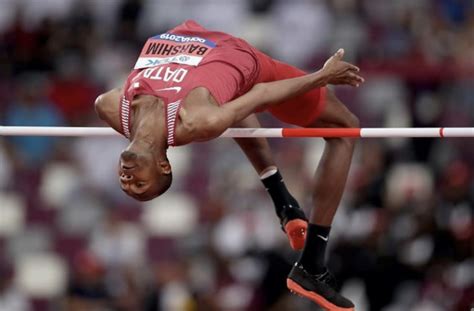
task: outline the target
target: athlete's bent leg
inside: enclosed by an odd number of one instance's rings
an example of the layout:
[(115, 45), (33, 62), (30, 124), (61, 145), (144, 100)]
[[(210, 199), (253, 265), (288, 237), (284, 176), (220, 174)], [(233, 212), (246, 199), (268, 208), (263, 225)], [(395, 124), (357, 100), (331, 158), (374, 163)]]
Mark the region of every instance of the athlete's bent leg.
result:
[[(268, 142), (265, 138), (235, 138), (235, 140), (246, 155), (259, 175), (274, 204), (276, 213), (279, 218), (282, 229), (286, 233), (292, 248), (296, 250), (300, 250), (304, 248), (307, 224), (307, 219), (302, 209), (300, 209), (299, 204), (289, 192), (277, 167), (273, 159), (271, 151)], [(256, 115), (252, 115), (235, 125), (233, 127), (239, 127), (256, 128), (261, 127)]]
[[(351, 163), (355, 142), (354, 138), (325, 138), (326, 145), (315, 175), (313, 193), (313, 206), (310, 216), (305, 247), (299, 260), (293, 268), (287, 280), (289, 289), (312, 300), (328, 310), (353, 310), (353, 304), (335, 291), (335, 280), (325, 266), (325, 251), (329, 236), (330, 227), (342, 197)], [(359, 127), (358, 118), (354, 115), (337, 99), (333, 93), (327, 90), (325, 108), (318, 118), (307, 127)]]
[[(342, 197), (351, 163), (356, 139), (354, 138), (325, 138), (326, 145), (315, 175), (313, 193), (313, 202), (314, 206), (311, 212), (310, 222), (316, 224), (323, 226), (330, 226), (332, 222)], [(326, 98), (326, 105), (321, 115), (309, 127), (322, 127), (355, 128), (359, 127), (359, 121), (357, 117), (349, 111), (345, 105), (339, 101), (331, 91), (327, 89)]]

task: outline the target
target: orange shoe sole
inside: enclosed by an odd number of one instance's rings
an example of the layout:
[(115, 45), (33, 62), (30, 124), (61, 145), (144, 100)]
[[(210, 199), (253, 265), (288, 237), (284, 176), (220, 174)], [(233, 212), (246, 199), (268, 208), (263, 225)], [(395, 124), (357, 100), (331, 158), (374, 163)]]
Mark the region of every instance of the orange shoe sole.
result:
[(307, 298), (316, 303), (316, 304), (329, 311), (354, 311), (354, 308), (345, 308), (339, 307), (333, 304), (327, 300), (323, 297), (313, 292), (308, 291), (303, 288), (295, 282), (292, 280), (288, 278), (287, 281), (287, 286), (290, 291), (296, 294), (304, 297)]
[(290, 221), (286, 224), (284, 228), (290, 243), (290, 246), (295, 250), (301, 250), (304, 248), (308, 223), (301, 219), (295, 219)]

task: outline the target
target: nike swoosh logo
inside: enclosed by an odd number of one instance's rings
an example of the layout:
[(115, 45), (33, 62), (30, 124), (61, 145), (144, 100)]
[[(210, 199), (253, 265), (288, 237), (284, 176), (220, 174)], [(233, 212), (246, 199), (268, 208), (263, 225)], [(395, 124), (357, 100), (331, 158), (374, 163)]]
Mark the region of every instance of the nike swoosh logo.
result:
[(327, 242), (328, 241), (328, 237), (324, 237), (320, 235), (317, 235), (318, 237)]
[(182, 88), (180, 87), (169, 87), (167, 88), (159, 89), (156, 91), (176, 91), (174, 92), (178, 93), (180, 92)]

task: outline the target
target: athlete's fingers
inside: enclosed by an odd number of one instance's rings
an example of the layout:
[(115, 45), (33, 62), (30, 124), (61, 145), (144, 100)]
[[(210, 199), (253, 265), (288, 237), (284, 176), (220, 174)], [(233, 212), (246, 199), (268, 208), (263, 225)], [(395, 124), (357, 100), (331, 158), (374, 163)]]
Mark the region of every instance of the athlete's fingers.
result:
[(358, 67), (350, 63), (346, 62), (342, 62), (346, 68), (347, 71), (359, 72), (361, 70)]
[(349, 77), (345, 77), (347, 78), (341, 80), (341, 84), (344, 84), (353, 86), (357, 86), (361, 83), (360, 82)]
[(360, 68), (352, 64), (348, 63), (349, 65), (350, 70), (355, 72), (359, 72), (360, 70)]
[(352, 72), (348, 72), (350, 73), (347, 73), (347, 75), (350, 79), (359, 82), (357, 83), (361, 83), (365, 82), (364, 78)]
[(344, 55), (345, 52), (344, 49), (340, 48), (335, 54), (335, 55), (338, 59), (342, 59)]
[(331, 81), (331, 84), (336, 85), (349, 85), (354, 86), (359, 83), (358, 82), (354, 80), (347, 76), (343, 76), (338, 79)]
[(357, 81), (355, 80), (352, 80), (348, 81), (348, 84), (354, 87), (357, 87), (361, 84)]
[(363, 78), (353, 73), (348, 73), (340, 80), (340, 84), (344, 84), (354, 86), (352, 87), (357, 87), (365, 81)]

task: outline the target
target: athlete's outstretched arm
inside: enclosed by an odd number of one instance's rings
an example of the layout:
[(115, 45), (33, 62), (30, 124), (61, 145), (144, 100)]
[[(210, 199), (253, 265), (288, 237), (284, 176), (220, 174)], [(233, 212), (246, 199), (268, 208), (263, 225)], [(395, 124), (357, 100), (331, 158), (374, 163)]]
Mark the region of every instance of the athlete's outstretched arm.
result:
[(256, 84), (251, 90), (242, 96), (221, 106), (207, 105), (205, 109), (201, 109), (201, 114), (194, 116), (200, 120), (195, 124), (200, 124), (200, 127), (194, 132), (198, 135), (195, 139), (211, 139), (218, 136), (234, 124), (244, 119), (252, 113), (258, 108), (262, 108), (270, 105), (274, 105), (311, 90), (329, 84), (343, 84), (357, 86), (365, 80), (358, 75), (359, 68), (349, 63), (342, 61), (344, 52), (341, 48), (337, 53), (327, 60), (322, 69), (316, 72), (299, 77), (276, 81)]
[(256, 109), (271, 105), (277, 104), (291, 98), (307, 92), (315, 88), (321, 87), (330, 84), (343, 84), (356, 86), (365, 81), (358, 74), (359, 68), (349, 63), (342, 61), (344, 52), (341, 48), (337, 53), (327, 60), (322, 69), (316, 72), (299, 77), (288, 79), (257, 84), (249, 92), (238, 98), (222, 106), (221, 110), (229, 110), (235, 115), (236, 121), (242, 120), (244, 118)]

